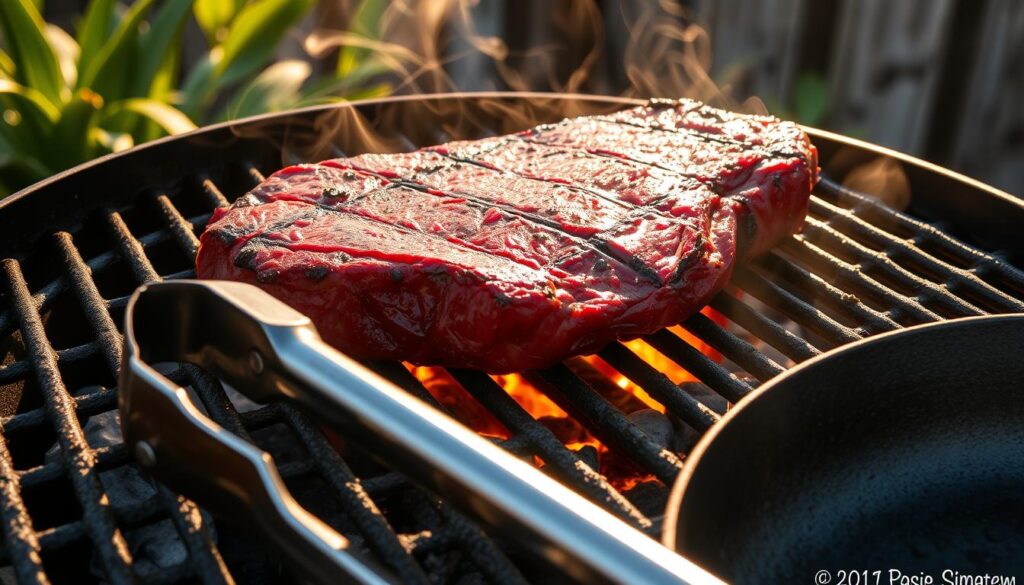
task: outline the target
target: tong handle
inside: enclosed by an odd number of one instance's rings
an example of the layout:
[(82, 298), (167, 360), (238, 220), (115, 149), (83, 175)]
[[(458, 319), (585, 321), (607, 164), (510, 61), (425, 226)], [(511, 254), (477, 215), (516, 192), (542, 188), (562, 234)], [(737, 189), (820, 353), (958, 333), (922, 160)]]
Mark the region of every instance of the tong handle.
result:
[[(432, 491), (461, 505), (472, 515), (563, 571), (567, 577), (583, 582), (720, 584), (715, 577), (519, 459), (324, 343), (308, 319), (260, 289), (236, 282), (183, 282), (151, 284), (147, 292), (137, 292), (138, 302), (129, 308), (136, 335), (148, 344), (206, 367), (255, 400), (269, 400), (283, 395), (316, 413), (346, 437)], [(184, 300), (191, 294), (190, 311), (167, 311), (167, 301)], [(155, 332), (177, 329), (178, 335), (171, 340)], [(147, 304), (162, 310), (138, 310)]]

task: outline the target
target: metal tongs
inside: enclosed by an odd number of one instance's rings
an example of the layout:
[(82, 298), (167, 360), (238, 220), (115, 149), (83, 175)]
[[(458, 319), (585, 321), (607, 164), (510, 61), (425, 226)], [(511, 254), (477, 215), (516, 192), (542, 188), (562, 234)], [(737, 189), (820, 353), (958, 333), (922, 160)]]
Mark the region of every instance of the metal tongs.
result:
[(627, 583), (720, 583), (718, 579), (487, 440), (322, 342), (309, 319), (252, 285), (215, 281), (176, 281), (141, 286), (127, 304), (124, 360), (120, 378), (120, 408), (126, 444), (156, 477), (217, 514), (242, 519), (258, 529), (296, 570), (318, 583), (389, 583), (395, 578), (350, 548), (346, 539), (300, 506), (290, 495), (268, 454), (218, 425), (199, 410), (186, 391), (149, 365), (164, 362), (190, 362), (206, 369), (257, 402), (287, 399), (315, 412), (345, 439), (354, 441), (426, 488), (447, 498), (478, 520), (514, 540), (573, 580)]

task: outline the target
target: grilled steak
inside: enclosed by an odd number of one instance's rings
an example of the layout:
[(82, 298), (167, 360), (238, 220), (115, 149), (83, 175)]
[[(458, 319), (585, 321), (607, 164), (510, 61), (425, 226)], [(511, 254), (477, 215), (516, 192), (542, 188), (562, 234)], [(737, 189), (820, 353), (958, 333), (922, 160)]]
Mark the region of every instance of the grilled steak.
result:
[(282, 169), (227, 209), (218, 210), (201, 239), (197, 268), (198, 277), (253, 282), (312, 318), (325, 340), (351, 355), (506, 372), (545, 367), (575, 354), (592, 352), (614, 339), (643, 335), (679, 322), (702, 307), (727, 281), (736, 262), (762, 252), (800, 227), (817, 173), (816, 151), (799, 127), (770, 118), (730, 114), (694, 101), (660, 101), (614, 114), (573, 119), (508, 136), (452, 143), (403, 154), (371, 154)]

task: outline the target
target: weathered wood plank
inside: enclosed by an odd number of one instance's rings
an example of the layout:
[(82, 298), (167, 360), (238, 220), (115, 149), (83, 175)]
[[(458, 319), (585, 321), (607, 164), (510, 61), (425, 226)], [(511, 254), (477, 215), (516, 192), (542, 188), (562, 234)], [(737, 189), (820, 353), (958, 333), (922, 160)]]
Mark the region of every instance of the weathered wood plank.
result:
[(976, 54), (973, 71), (964, 77), (970, 89), (964, 104), (968, 115), (964, 116), (957, 137), (953, 163), (966, 173), (1008, 190), (1019, 196), (1024, 196), (1024, 3), (1014, 0), (991, 0), (984, 22), (984, 32)]
[(807, 0), (701, 0), (696, 7), (697, 22), (705, 27), (710, 36), (714, 79), (723, 85), (723, 90), (740, 99), (750, 96), (758, 96), (768, 101), (787, 102), (797, 74), (799, 43), (801, 35), (802, 16)]
[(920, 152), (930, 119), (932, 105), (942, 66), (942, 59), (952, 28), (953, 0), (910, 0), (895, 2), (884, 0), (858, 0), (845, 2), (829, 74), (831, 126), (845, 132), (854, 132), (886, 146), (913, 153)]

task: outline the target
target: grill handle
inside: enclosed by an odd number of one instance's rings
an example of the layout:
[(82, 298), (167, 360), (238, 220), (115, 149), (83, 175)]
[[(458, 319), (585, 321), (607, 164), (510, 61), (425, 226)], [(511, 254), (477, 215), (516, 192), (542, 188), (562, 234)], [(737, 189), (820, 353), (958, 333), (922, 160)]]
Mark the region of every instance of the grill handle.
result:
[[(573, 579), (583, 582), (720, 584), (716, 578), (490, 442), (324, 343), (309, 319), (259, 289), (246, 284), (214, 281), (178, 281), (142, 286), (133, 296), (128, 306), (122, 412), (126, 425), (126, 438), (140, 450), (152, 449), (158, 476), (162, 468), (161, 459), (180, 456), (183, 445), (168, 445), (182, 435), (159, 429), (164, 421), (145, 415), (136, 398), (154, 385), (170, 386), (180, 403), (188, 400), (184, 393), (144, 363), (182, 359), (203, 366), (258, 402), (287, 398), (318, 414), (343, 435), (420, 484), (451, 501), (505, 537), (511, 538)], [(309, 548), (299, 552), (282, 537), (273, 539), (293, 560), (320, 564), (316, 577), (332, 574), (373, 580), (352, 567), (358, 559), (345, 552), (337, 532), (325, 545), (323, 525), (293, 502), (254, 511), (265, 526), (283, 530), (302, 541), (322, 540), (311, 549), (334, 552), (310, 557)], [(289, 500), (268, 456), (203, 417), (207, 435), (215, 435), (225, 449), (259, 453), (258, 460), (247, 456), (248, 465), (261, 471), (254, 477), (251, 468), (242, 490), (261, 494), (262, 499), (280, 497)], [(292, 515), (292, 520), (266, 519), (268, 515)], [(199, 483), (226, 483), (212, 476)], [(176, 479), (170, 469), (162, 476)]]

